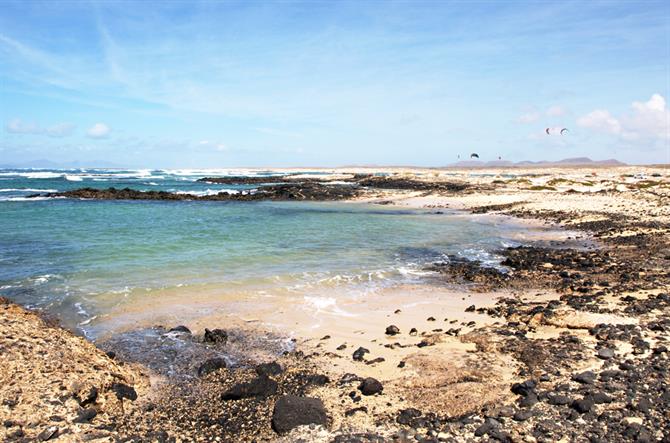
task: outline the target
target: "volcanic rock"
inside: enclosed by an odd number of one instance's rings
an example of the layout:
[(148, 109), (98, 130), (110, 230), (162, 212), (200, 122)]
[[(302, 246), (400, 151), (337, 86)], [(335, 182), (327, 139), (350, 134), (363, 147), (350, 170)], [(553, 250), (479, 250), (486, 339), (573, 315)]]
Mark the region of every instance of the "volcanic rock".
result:
[(353, 354), (353, 360), (358, 361), (362, 361), (364, 360), (364, 356), (365, 354), (371, 352), (367, 349), (362, 347), (359, 347)]
[(203, 340), (204, 343), (209, 343), (226, 344), (228, 339), (228, 335), (226, 331), (221, 329), (215, 329), (213, 330), (205, 329)]
[(278, 388), (277, 382), (266, 376), (260, 376), (246, 383), (239, 383), (233, 386), (222, 394), (222, 400), (238, 400), (243, 398), (260, 397), (267, 397), (276, 393)]
[(392, 336), (396, 335), (400, 333), (400, 331), (398, 327), (394, 325), (391, 325), (387, 327), (385, 333), (387, 334), (385, 335), (390, 335)]
[(301, 397), (290, 395), (284, 395), (277, 400), (274, 407), (272, 418), (272, 427), (278, 434), (283, 434), (298, 426), (312, 424), (327, 426), (327, 415), (323, 404), (321, 400), (316, 398)]
[(383, 392), (383, 385), (379, 381), (371, 377), (369, 377), (364, 379), (361, 383), (358, 388), (362, 394), (368, 396)]
[(260, 376), (275, 376), (281, 374), (283, 371), (282, 367), (276, 362), (270, 362), (268, 363), (263, 363), (256, 366), (255, 369), (256, 373)]

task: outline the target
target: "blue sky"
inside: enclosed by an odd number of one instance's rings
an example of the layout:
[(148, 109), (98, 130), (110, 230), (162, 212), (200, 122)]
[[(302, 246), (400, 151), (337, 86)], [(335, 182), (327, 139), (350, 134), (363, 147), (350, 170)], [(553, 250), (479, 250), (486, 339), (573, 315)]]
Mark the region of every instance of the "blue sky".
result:
[[(492, 1), (424, 2), (154, 2), (2, 2), (0, 16), (0, 163), (23, 163), (38, 159), (89, 164), (101, 161), (137, 167), (322, 166), (361, 164), (441, 166), (478, 151), (482, 159), (532, 160), (587, 156), (597, 159), (614, 158), (633, 163), (669, 162), (669, 139), (670, 7), (665, 1), (602, 2), (496, 2)], [(568, 135), (545, 134), (547, 128), (570, 128)]]

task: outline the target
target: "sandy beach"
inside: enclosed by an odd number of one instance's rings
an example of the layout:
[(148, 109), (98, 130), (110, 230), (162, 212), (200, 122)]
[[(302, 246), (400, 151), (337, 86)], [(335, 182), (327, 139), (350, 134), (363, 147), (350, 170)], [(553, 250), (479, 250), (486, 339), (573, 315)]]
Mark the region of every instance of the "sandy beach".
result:
[[(670, 170), (666, 167), (616, 167), (472, 169), (348, 168), (321, 171), (320, 180), (346, 181), (357, 175), (383, 171), (405, 187), (373, 187), (352, 201), (404, 208), (461, 211), (469, 216), (498, 218), (537, 227), (518, 240), (536, 245), (502, 250), (507, 273), (472, 261), (454, 261), (426, 270), (444, 285), (395, 286), (371, 292), (364, 297), (338, 297), (337, 288), (303, 304), (287, 303), (288, 297), (274, 296), (260, 303), (232, 290), (202, 286), (188, 294), (172, 289), (124, 306), (108, 316), (117, 334), (97, 340), (95, 345), (8, 301), (3, 301), (0, 341), (1, 439), (8, 441), (314, 441), (333, 442), (432, 441), (666, 441), (670, 434), (668, 352), (670, 305)], [(125, 323), (154, 330), (156, 353), (150, 357), (124, 352), (124, 341), (132, 339), (132, 327), (118, 327)], [(176, 364), (168, 371), (151, 359), (167, 358), (167, 350)], [(293, 396), (315, 402), (285, 406)], [(463, 185), (463, 190), (446, 190), (451, 182)], [(312, 177), (294, 176), (298, 182)]]

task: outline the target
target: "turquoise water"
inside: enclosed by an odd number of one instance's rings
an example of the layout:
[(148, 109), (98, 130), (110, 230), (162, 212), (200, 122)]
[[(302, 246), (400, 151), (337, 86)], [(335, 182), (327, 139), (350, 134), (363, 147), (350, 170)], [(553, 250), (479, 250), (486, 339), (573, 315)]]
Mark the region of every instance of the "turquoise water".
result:
[(270, 292), (275, 288), (318, 291), (319, 287), (342, 287), (342, 291), (365, 291), (373, 288), (404, 283), (424, 283), (436, 277), (422, 269), (429, 263), (445, 260), (449, 253), (480, 259), (494, 265), (499, 261), (496, 251), (503, 247), (518, 244), (514, 239), (521, 227), (481, 217), (468, 217), (454, 213), (436, 214), (434, 210), (408, 210), (385, 206), (346, 203), (284, 202), (196, 202), (88, 201), (64, 199), (27, 200), (23, 197), (35, 189), (69, 189), (88, 185), (146, 188), (148, 182), (161, 182), (160, 188), (186, 192), (201, 192), (213, 186), (194, 182), (200, 175), (172, 175), (165, 172), (149, 171), (123, 172), (97, 171), (76, 172), (82, 181), (69, 178), (74, 172), (46, 171), (32, 172), (0, 171), (0, 279), (0, 293), (30, 307), (44, 308), (61, 316), (69, 326), (84, 329), (95, 326), (91, 319), (112, 305), (124, 303), (129, 294), (145, 289), (192, 288), (204, 285)]

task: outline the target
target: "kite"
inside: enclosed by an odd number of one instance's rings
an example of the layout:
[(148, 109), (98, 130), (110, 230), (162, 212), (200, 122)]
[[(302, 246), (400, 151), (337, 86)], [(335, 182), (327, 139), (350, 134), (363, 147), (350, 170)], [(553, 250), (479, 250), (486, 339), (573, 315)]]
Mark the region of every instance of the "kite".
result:
[(479, 155), (476, 153), (472, 153), (470, 156), (470, 158), (475, 158), (479, 159)]
[(562, 128), (558, 127), (552, 128), (548, 127), (544, 130), (547, 135), (551, 135), (556, 134), (564, 135), (569, 132), (568, 128)]

